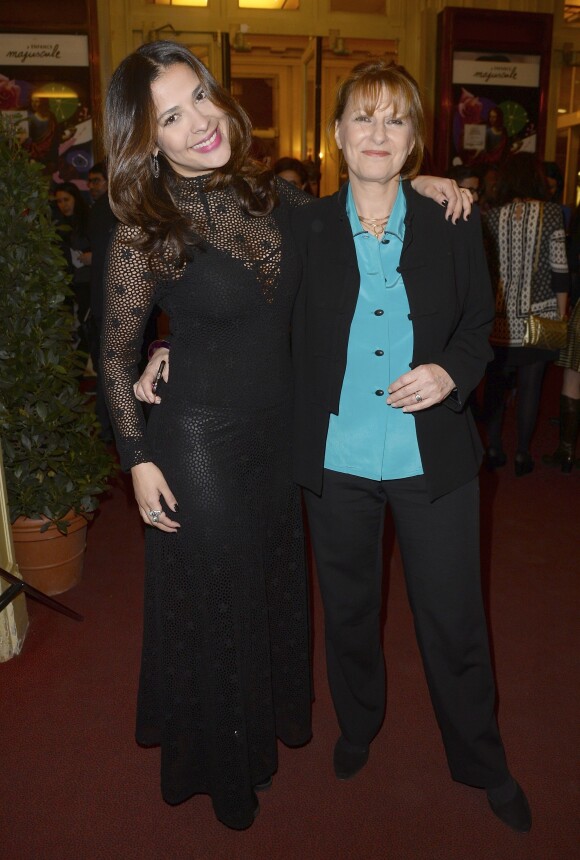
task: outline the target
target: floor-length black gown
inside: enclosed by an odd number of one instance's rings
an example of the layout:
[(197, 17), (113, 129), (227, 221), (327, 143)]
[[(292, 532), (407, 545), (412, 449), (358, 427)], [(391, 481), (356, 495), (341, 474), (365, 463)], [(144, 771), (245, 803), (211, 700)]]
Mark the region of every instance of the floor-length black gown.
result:
[[(277, 766), (276, 737), (288, 745), (301, 745), (309, 739), (311, 698), (307, 593), (300, 499), (291, 479), (291, 414), (292, 382), (288, 326), (299, 276), (299, 264), (288, 229), (289, 209), (308, 200), (286, 183), (279, 183), (281, 203), (269, 217), (250, 217), (241, 212), (231, 189), (204, 192), (204, 176), (180, 181), (180, 206), (191, 215), (204, 241), (183, 270), (161, 280), (150, 273), (146, 256), (126, 245), (134, 230), (120, 226), (110, 252), (102, 362), (110, 409), (123, 468), (151, 460), (159, 466), (178, 501), (180, 529), (176, 535), (147, 528), (144, 635), (137, 718), (137, 741), (145, 745), (161, 744), (161, 783), (164, 800), (175, 805), (195, 793), (210, 793), (217, 817), (232, 828), (251, 825), (256, 802), (252, 787), (272, 775)], [(170, 315), (172, 336), (169, 383), (159, 387), (162, 403), (153, 408), (147, 429), (132, 391), (144, 323), (155, 302)]]

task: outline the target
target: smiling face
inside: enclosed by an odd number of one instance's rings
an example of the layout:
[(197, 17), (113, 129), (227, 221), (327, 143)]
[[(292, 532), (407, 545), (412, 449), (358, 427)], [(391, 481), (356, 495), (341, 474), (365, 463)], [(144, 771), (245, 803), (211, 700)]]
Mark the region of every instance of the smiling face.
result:
[(163, 70), (150, 87), (157, 117), (157, 130), (155, 154), (161, 151), (177, 173), (185, 177), (194, 177), (224, 166), (230, 158), (231, 152), (228, 130), (228, 115), (210, 101), (194, 71), (185, 63), (178, 63)]
[(414, 131), (409, 116), (396, 115), (386, 87), (383, 87), (374, 112), (365, 108), (360, 99), (349, 98), (341, 118), (335, 123), (335, 138), (347, 165), (350, 179), (357, 181), (385, 183), (398, 178), (414, 146)]

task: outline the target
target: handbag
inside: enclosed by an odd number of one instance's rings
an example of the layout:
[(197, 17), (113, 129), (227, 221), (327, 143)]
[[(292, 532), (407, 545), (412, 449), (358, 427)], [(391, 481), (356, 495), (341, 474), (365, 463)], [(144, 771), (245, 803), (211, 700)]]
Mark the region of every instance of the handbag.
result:
[(527, 316), (523, 342), (523, 346), (532, 347), (537, 347), (552, 350), (556, 350), (563, 349), (567, 342), (568, 327), (566, 319), (550, 319), (531, 313)]
[[(522, 346), (534, 347), (552, 350), (558, 350), (564, 348), (567, 342), (568, 325), (566, 319), (553, 319), (540, 316), (530, 311), (526, 320)], [(533, 272), (537, 272), (543, 224), (543, 204), (540, 203), (538, 236), (537, 241)]]

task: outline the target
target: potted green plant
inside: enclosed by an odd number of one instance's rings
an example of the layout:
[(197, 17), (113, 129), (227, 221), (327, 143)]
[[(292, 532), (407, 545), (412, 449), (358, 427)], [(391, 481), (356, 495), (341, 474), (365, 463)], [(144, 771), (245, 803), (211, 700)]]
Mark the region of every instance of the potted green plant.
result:
[[(87, 521), (98, 505), (98, 496), (103, 492), (115, 465), (99, 436), (94, 413), (79, 384), (86, 358), (73, 349), (74, 322), (70, 299), (70, 280), (52, 219), (47, 184), (41, 165), (32, 161), (18, 143), (15, 129), (5, 122), (0, 127), (0, 435), (4, 456), (8, 500), (13, 528), (16, 557), (23, 577), (46, 593), (58, 593), (75, 584), (81, 574)], [(73, 570), (48, 557), (57, 546), (76, 558)], [(33, 538), (42, 541), (32, 561), (27, 556)], [(48, 573), (39, 569), (46, 562), (50, 569)], [(51, 583), (55, 575), (63, 581)]]

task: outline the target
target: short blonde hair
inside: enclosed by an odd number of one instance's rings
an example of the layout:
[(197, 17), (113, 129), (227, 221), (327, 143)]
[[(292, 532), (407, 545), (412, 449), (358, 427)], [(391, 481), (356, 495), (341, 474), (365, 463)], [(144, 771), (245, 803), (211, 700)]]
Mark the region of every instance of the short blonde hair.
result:
[(335, 126), (342, 118), (349, 99), (357, 103), (370, 115), (374, 113), (382, 98), (384, 87), (389, 95), (395, 116), (408, 117), (411, 123), (414, 137), (414, 146), (401, 171), (402, 178), (412, 178), (418, 174), (423, 160), (425, 131), (424, 114), (417, 82), (402, 66), (377, 58), (358, 64), (339, 84), (332, 113), (328, 125), (329, 134), (333, 134)]

